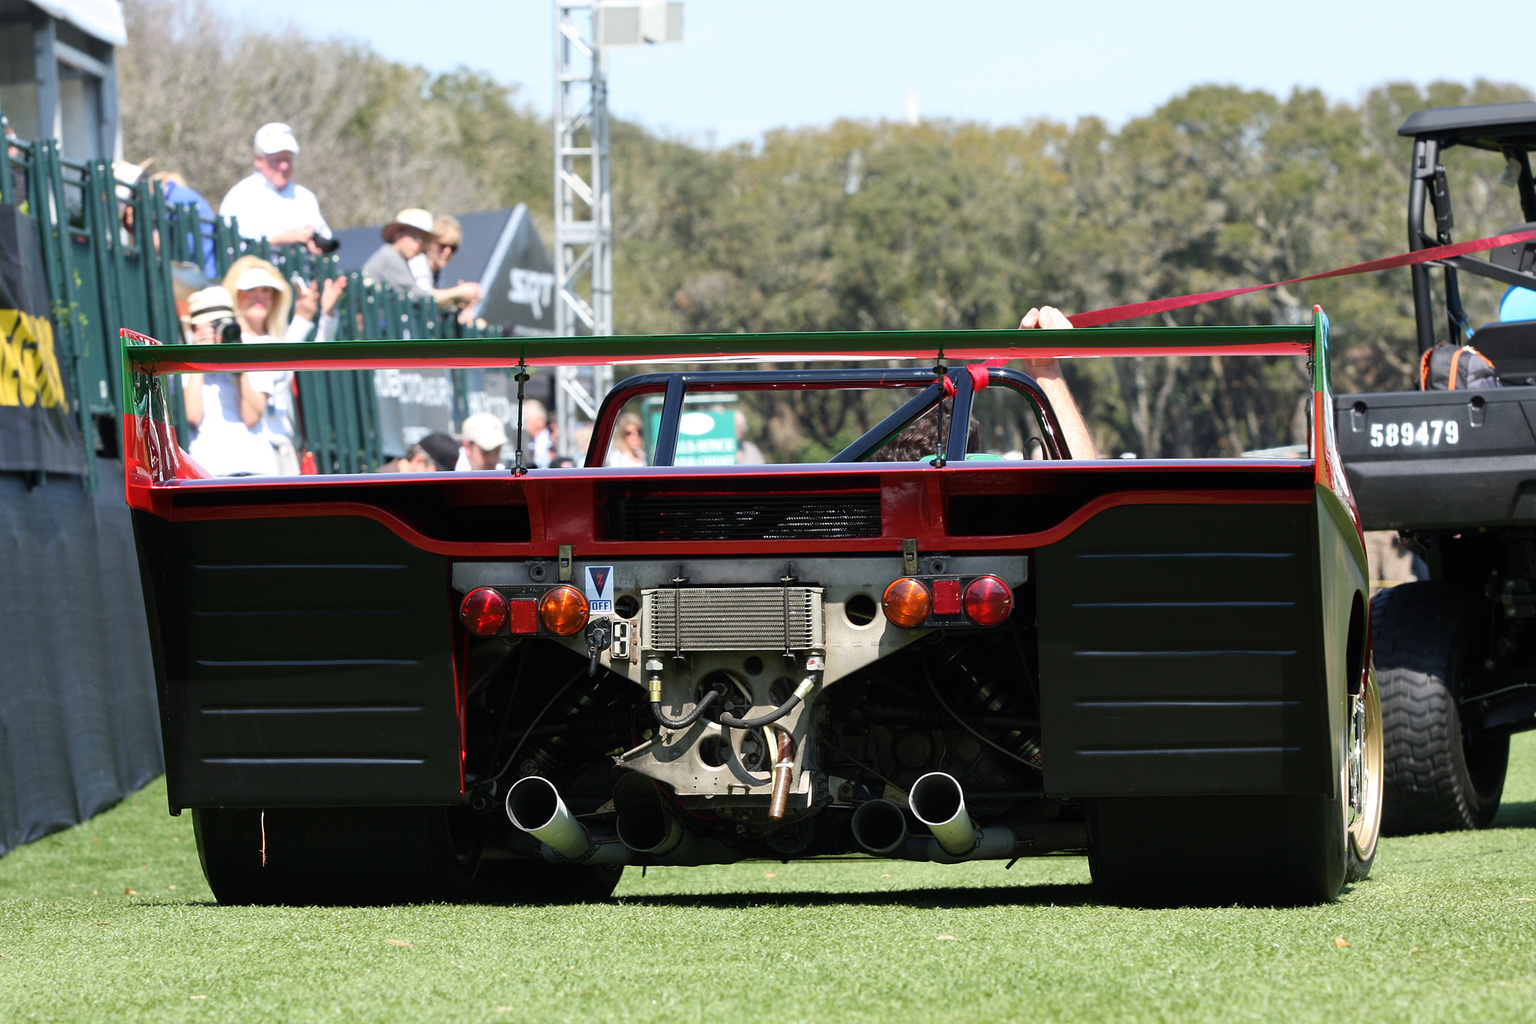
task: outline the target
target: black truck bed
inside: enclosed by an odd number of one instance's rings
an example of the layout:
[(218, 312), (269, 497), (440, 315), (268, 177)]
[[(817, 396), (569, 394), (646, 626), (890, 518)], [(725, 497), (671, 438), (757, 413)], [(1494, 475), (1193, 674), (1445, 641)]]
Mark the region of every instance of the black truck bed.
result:
[(1365, 529), (1434, 530), (1536, 525), (1536, 385), (1472, 390), (1335, 395), (1334, 406), (1339, 448)]

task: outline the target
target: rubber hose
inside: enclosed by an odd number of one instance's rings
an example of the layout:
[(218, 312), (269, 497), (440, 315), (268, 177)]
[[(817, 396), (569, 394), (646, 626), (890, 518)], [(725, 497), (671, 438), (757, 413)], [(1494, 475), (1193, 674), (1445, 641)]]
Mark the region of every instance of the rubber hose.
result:
[(782, 705), (772, 711), (756, 718), (746, 719), (739, 719), (727, 714), (722, 714), (719, 719), (720, 724), (726, 727), (742, 729), (750, 729), (759, 728), (776, 722), (784, 717), (797, 706), (801, 699), (798, 693), (793, 695)]
[(711, 689), (690, 712), (677, 719), (670, 719), (664, 712), (660, 701), (654, 701), (650, 702), (651, 709), (658, 723), (664, 727), (676, 729), (686, 728), (694, 723), (724, 692), (721, 688), (716, 687)]

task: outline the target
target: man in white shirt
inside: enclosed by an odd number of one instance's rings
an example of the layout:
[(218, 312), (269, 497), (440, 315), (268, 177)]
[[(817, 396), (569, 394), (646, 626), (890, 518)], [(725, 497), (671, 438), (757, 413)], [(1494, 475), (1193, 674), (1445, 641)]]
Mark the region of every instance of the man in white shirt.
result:
[(274, 122), (261, 126), (254, 138), (254, 173), (238, 182), (225, 196), (219, 208), (220, 217), (236, 217), (241, 236), (254, 239), (266, 238), (273, 246), (304, 244), (312, 254), (318, 255), (334, 247), (331, 230), (321, 214), (318, 201), (312, 192), (292, 181), (293, 165), (299, 146), (290, 127), (286, 123)]

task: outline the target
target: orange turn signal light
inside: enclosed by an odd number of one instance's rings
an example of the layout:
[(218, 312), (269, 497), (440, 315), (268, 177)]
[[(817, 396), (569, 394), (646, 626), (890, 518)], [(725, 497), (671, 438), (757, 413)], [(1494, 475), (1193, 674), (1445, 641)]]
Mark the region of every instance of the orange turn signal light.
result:
[(562, 585), (547, 591), (539, 602), (539, 618), (545, 628), (554, 635), (569, 636), (576, 634), (585, 626), (588, 616), (588, 606), (584, 595), (574, 587)]
[(928, 619), (932, 605), (931, 593), (922, 582), (904, 576), (891, 583), (885, 590), (882, 601), (883, 610), (887, 619), (899, 627), (914, 628)]

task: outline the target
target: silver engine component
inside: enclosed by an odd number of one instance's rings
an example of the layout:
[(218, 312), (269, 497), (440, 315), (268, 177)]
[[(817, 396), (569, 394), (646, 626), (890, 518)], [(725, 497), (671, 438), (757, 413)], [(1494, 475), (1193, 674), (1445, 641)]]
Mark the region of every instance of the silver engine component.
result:
[(647, 651), (681, 653), (700, 651), (743, 651), (772, 650), (788, 653), (824, 647), (823, 589), (797, 586), (763, 587), (736, 587), (659, 588), (642, 591), (642, 648)]

